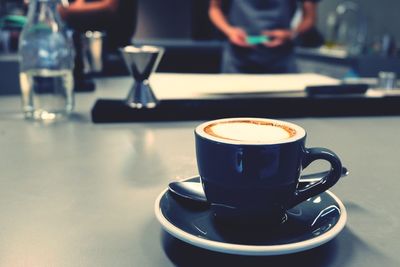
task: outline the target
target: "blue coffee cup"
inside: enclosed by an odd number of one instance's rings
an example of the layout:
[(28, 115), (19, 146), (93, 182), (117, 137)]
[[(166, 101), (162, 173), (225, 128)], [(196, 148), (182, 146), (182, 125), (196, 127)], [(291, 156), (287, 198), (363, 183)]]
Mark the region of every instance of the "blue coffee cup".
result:
[[(306, 131), (300, 126), (284, 121), (260, 118), (227, 118), (203, 123), (195, 129), (196, 154), (199, 174), (207, 199), (210, 204), (216, 219), (233, 224), (276, 224), (285, 221), (287, 210), (306, 200), (323, 192), (335, 185), (341, 176), (342, 165), (338, 156), (333, 152), (325, 148), (305, 148)], [(304, 187), (299, 188), (299, 180), (301, 171), (314, 161), (320, 159), (329, 162), (331, 166), (329, 173), (319, 181)]]

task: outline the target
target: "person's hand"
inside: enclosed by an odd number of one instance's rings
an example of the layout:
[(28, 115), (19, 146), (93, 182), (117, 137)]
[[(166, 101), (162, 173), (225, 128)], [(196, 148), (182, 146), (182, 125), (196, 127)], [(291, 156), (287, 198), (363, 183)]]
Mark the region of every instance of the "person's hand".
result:
[(233, 27), (227, 31), (227, 36), (231, 43), (232, 43), (235, 45), (242, 47), (253, 47), (246, 42), (247, 35), (246, 33), (243, 29), (239, 28)]
[(63, 0), (57, 7), (57, 9), (60, 15), (63, 20), (66, 20), (69, 14), (69, 9), (73, 8), (78, 10), (85, 4), (85, 0), (77, 0), (71, 3), (68, 2), (68, 0)]
[(269, 41), (264, 43), (265, 46), (270, 47), (276, 47), (281, 46), (293, 40), (293, 32), (289, 30), (283, 29), (275, 29), (277, 30), (264, 31), (261, 33), (269, 37), (270, 40)]
[(72, 8), (79, 9), (86, 4), (85, 3), (86, 0), (76, 0), (68, 5), (71, 7), (72, 6), (74, 7)]

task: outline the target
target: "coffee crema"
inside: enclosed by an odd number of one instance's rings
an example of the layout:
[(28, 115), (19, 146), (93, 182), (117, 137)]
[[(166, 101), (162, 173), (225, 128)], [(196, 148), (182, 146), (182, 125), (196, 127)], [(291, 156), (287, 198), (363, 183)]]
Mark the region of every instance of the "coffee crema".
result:
[(229, 121), (222, 121), (213, 123), (208, 125), (204, 128), (204, 132), (214, 137), (233, 141), (246, 142), (266, 143), (282, 141), (283, 140), (288, 139), (296, 135), (296, 130), (288, 126), (266, 121), (258, 120), (233, 120)]

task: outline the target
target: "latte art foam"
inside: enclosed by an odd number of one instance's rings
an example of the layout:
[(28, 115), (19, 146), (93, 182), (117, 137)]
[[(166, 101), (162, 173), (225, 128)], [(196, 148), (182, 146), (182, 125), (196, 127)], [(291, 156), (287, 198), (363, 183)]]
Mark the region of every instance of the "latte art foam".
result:
[(261, 121), (252, 121), (228, 121), (212, 124), (205, 127), (204, 131), (208, 134), (218, 138), (230, 140), (246, 142), (263, 143), (268, 143), (280, 141), (293, 137), (297, 132), (293, 129), (284, 125), (277, 125), (272, 123)]

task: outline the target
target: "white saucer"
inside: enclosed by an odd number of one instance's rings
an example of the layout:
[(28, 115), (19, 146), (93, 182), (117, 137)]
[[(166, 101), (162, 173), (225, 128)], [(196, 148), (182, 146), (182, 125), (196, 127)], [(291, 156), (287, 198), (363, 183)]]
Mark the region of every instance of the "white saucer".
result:
[(300, 204), (287, 212), (288, 221), (272, 229), (259, 230), (256, 232), (252, 229), (231, 230), (230, 227), (216, 224), (212, 213), (208, 208), (192, 206), (177, 199), (166, 189), (160, 194), (155, 203), (155, 213), (164, 230), (180, 240), (205, 249), (225, 253), (241, 255), (279, 255), (299, 252), (317, 247), (329, 241), (339, 234), (344, 227), (347, 219), (347, 212), (341, 200), (331, 192), (327, 191)]

